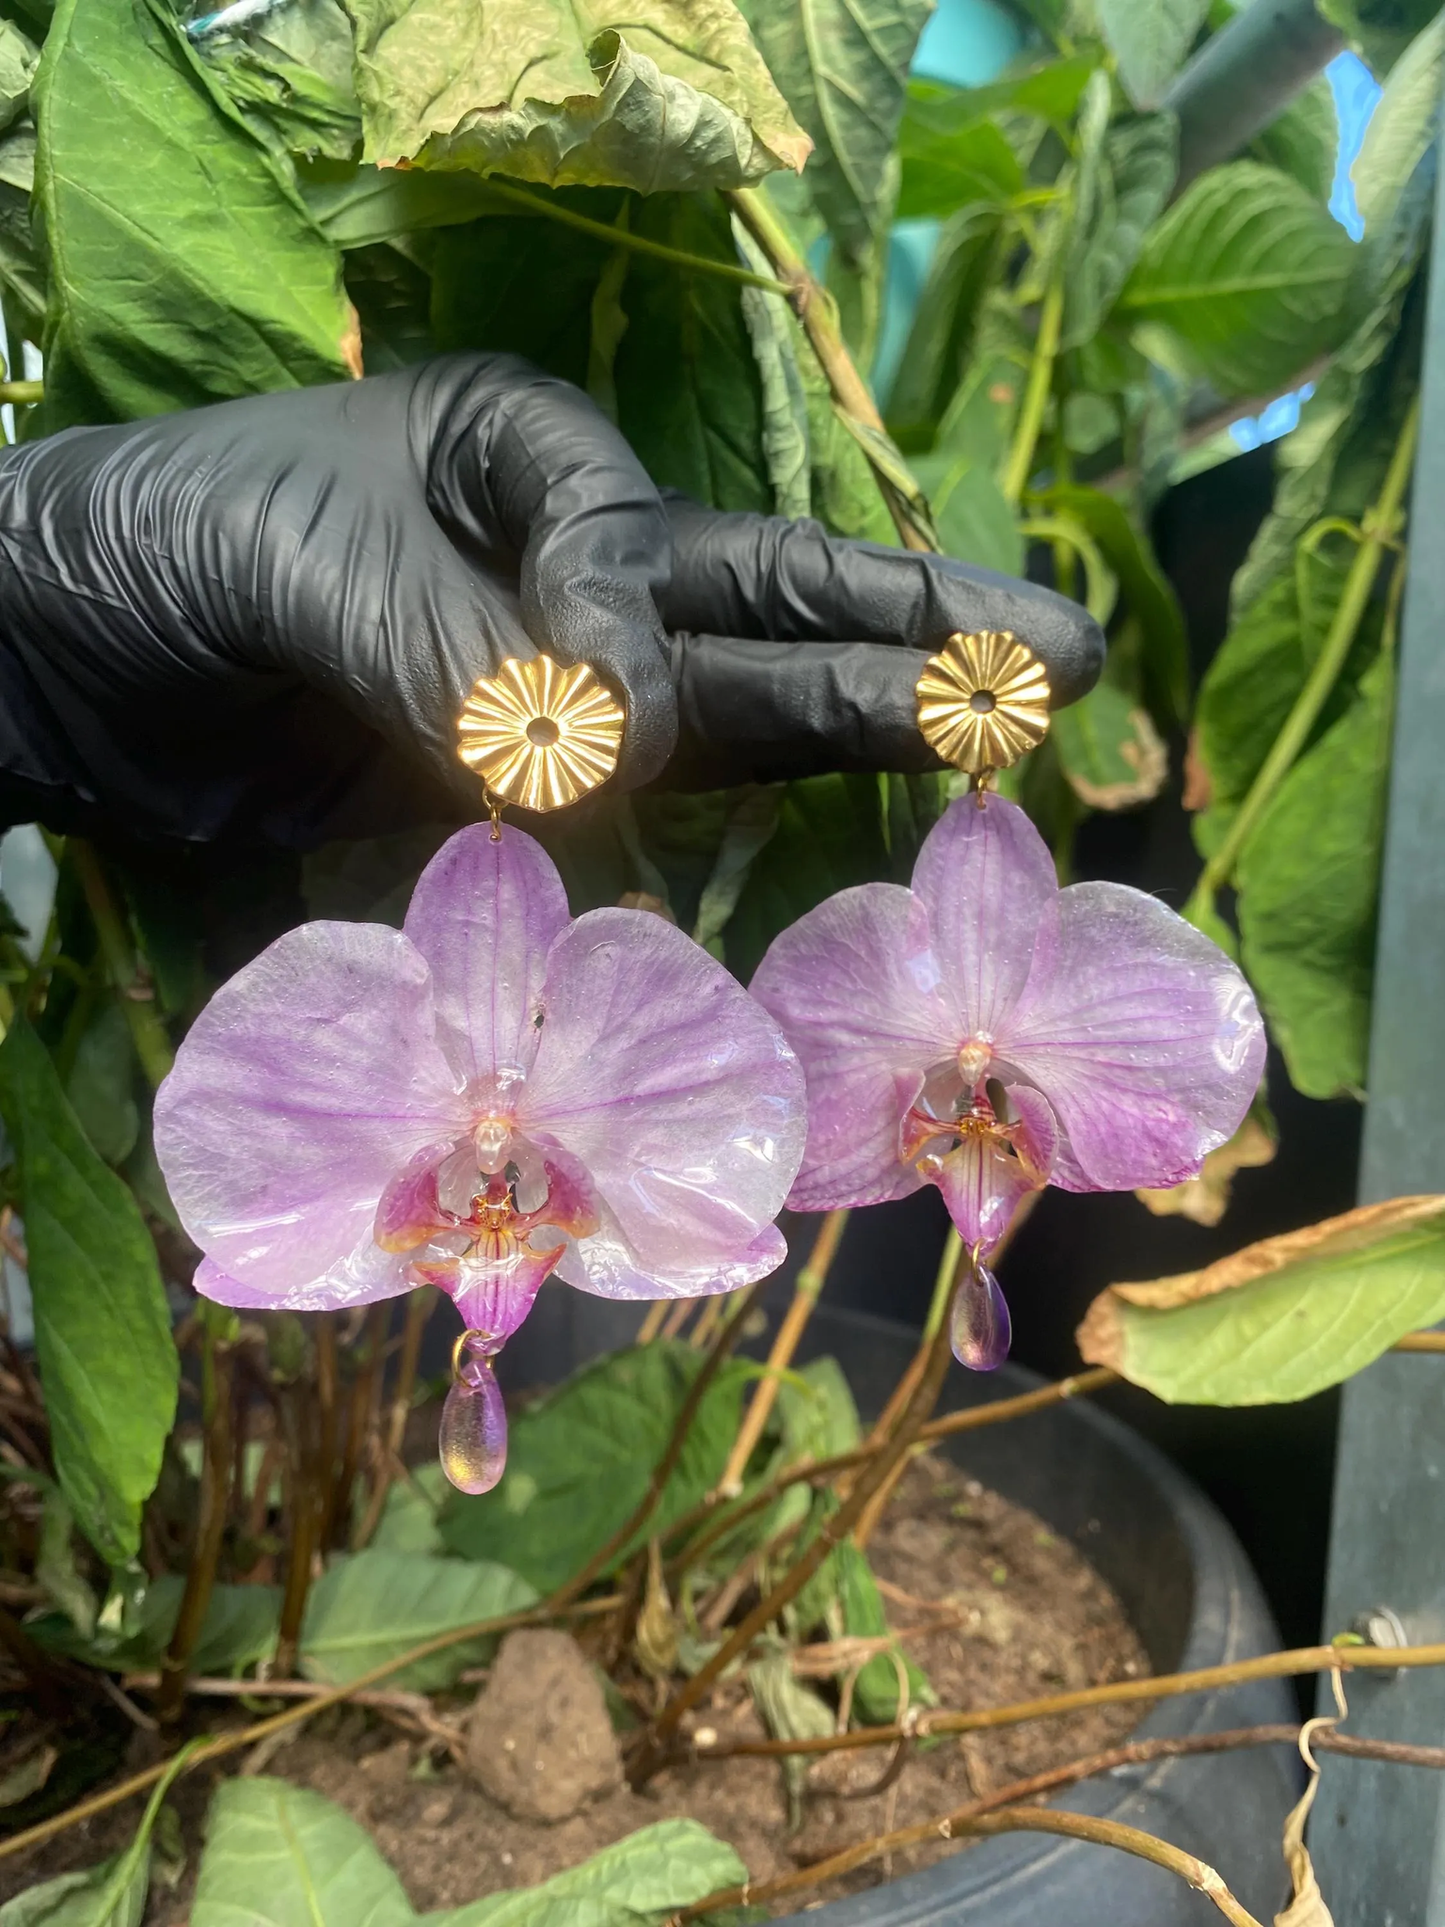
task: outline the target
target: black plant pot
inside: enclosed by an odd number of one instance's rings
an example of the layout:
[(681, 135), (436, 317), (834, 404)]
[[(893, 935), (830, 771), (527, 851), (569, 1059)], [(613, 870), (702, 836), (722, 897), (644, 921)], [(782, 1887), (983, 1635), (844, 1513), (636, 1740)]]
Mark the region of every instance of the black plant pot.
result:
[[(1233, 1533), (1209, 1501), (1155, 1449), (1122, 1424), (1081, 1400), (949, 1442), (950, 1456), (999, 1494), (1032, 1510), (1079, 1548), (1119, 1595), (1158, 1673), (1214, 1666), (1275, 1649), (1279, 1641), (1261, 1590)], [(930, 1868), (789, 1920), (804, 1927), (1109, 1927), (1198, 1927), (1218, 1917), (1210, 1901), (1161, 1868), (1093, 1844), (1023, 1834), (990, 1838)], [(1280, 1844), (1284, 1817), (1300, 1791), (1300, 1764), (1292, 1748), (1270, 1747), (1158, 1762), (1117, 1772), (1057, 1795), (1054, 1805), (1136, 1826), (1196, 1854), (1218, 1869), (1244, 1906), (1271, 1919), (1286, 1887)], [(543, 1292), (532, 1316), (504, 1354), (512, 1384), (553, 1380), (605, 1349), (630, 1342), (639, 1310), (554, 1288)], [(807, 1330), (798, 1360), (826, 1353), (839, 1359), (864, 1415), (879, 1411), (918, 1343), (913, 1330), (890, 1322), (820, 1307)], [(1179, 1735), (1297, 1718), (1292, 1694), (1284, 1681), (1259, 1681), (1212, 1693), (1165, 1699), (1141, 1722), (1135, 1737)], [(987, 1378), (952, 1368), (941, 1407), (953, 1409), (1015, 1394), (1042, 1382), (1033, 1374), (1008, 1365)]]

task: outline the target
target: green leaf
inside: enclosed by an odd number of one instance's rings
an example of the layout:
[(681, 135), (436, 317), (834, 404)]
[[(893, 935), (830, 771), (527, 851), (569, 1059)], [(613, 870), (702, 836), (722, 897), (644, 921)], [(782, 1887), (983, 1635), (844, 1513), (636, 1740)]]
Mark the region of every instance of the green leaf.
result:
[(0, 20), (0, 132), (7, 131), (27, 107), (30, 89), (38, 65), (39, 51), (26, 35), (10, 20)]
[[(864, 1553), (850, 1539), (838, 1547), (838, 1575), (845, 1633), (851, 1637), (880, 1637), (890, 1630), (876, 1579)], [(900, 1669), (891, 1653), (875, 1654), (859, 1671), (854, 1686), (853, 1711), (862, 1724), (890, 1724), (900, 1716)], [(938, 1698), (923, 1670), (897, 1648), (911, 1708), (938, 1705)]]
[(211, 1802), (197, 1887), (190, 1914), (190, 1927), (410, 1927), (417, 1920), (399, 1881), (362, 1827), (345, 1812), (318, 1794), (272, 1778), (256, 1776), (222, 1781)]
[(1023, 575), (1025, 563), (1024, 541), (1012, 509), (990, 467), (958, 456), (943, 448), (933, 454), (914, 458), (912, 467), (931, 504), (941, 548), (946, 555), (1013, 575)]
[(1293, 178), (1318, 201), (1327, 206), (1333, 190), (1339, 135), (1338, 116), (1332, 87), (1326, 75), (1320, 74), (1256, 137), (1247, 150), (1249, 157), (1274, 167)]
[(896, 184), (893, 150), (903, 108), (907, 73), (920, 34), (932, 9), (931, 0), (875, 0), (865, 7), (860, 0), (747, 0), (747, 13), (766, 62), (815, 148), (806, 175), (814, 200), (844, 258), (857, 266), (888, 222)]
[(1437, 12), (1436, 0), (1318, 0), (1318, 13), (1339, 28), (1369, 64), (1379, 79), (1385, 77), (1405, 52), (1414, 37), (1427, 28)]
[[(759, 383), (762, 407), (761, 445), (772, 488), (774, 513), (793, 519), (808, 515), (811, 510), (810, 460), (807, 399), (797, 362), (789, 311), (782, 298), (754, 286), (740, 290), (741, 307), (751, 343)], [(769, 263), (740, 221), (734, 218), (731, 224), (735, 245), (746, 264), (758, 273), (769, 272)]]
[(1382, 655), (1362, 679), (1355, 703), (1290, 771), (1241, 851), (1236, 874), (1242, 960), (1296, 1088), (1308, 1097), (1326, 1098), (1345, 1092), (1363, 1096), (1366, 1075), (1380, 862), (1384, 827), (1394, 688), (1391, 659)]
[(726, 945), (728, 967), (746, 983), (773, 937), (804, 913), (840, 889), (889, 874), (890, 864), (879, 780), (871, 775), (831, 775), (807, 778), (787, 785), (774, 834), (755, 860), (728, 927)]
[[(607, 244), (585, 233), (563, 230), (553, 219), (527, 216), (482, 219), (438, 231), (429, 252), (432, 286), (431, 335), (439, 352), (470, 350), (524, 354), (531, 362), (579, 386), (587, 383), (591, 304), (596, 285), (611, 252)], [(610, 223), (620, 203), (615, 192), (566, 195), (563, 204)], [(728, 290), (736, 306), (736, 289)]]
[(437, 1516), (448, 1487), (440, 1465), (433, 1463), (412, 1469), (405, 1479), (397, 1478), (389, 1487), (384, 1505), (370, 1543), (370, 1550), (409, 1555), (438, 1555), (445, 1551), (437, 1525)]
[(999, 205), (1022, 191), (1025, 185), (1022, 167), (1004, 134), (992, 121), (983, 120), (966, 127), (954, 135), (927, 140), (915, 139), (902, 167), (897, 213), (900, 219), (945, 216), (973, 204)]
[(250, 25), (244, 36), (216, 34), (201, 43), (200, 58), (232, 104), (261, 137), (285, 151), (348, 160), (361, 141), (360, 109), (352, 79), (353, 48), (350, 21), (338, 0), (291, 0)]
[(1105, 681), (1078, 702), (1054, 714), (1052, 731), (1062, 770), (1075, 793), (1088, 807), (1109, 811), (1132, 808), (1153, 799), (1162, 788), (1168, 772), (1167, 750), (1148, 714), (1113, 683)]
[(1115, 1285), (1095, 1300), (1077, 1336), (1083, 1358), (1104, 1365), (1170, 1403), (1242, 1405), (1295, 1401), (1342, 1381), (1371, 1362), (1407, 1332), (1445, 1318), (1445, 1198), (1392, 1199), (1246, 1248), (1198, 1272), (1141, 1284)]
[[(639, 255), (633, 259), (620, 297), (629, 322), (613, 362), (619, 426), (655, 480), (720, 509), (769, 511), (773, 503), (772, 482), (764, 449), (762, 391), (737, 287), (709, 275), (686, 272), (667, 262)], [(728, 213), (718, 197), (655, 194), (636, 205), (632, 231), (688, 253), (736, 263)]]
[(137, 1144), (139, 1115), (133, 1092), (135, 1063), (129, 1027), (118, 1001), (106, 1000), (82, 1034), (66, 1084), (66, 1094), (90, 1144), (109, 1165), (122, 1165)]
[(889, 428), (905, 448), (929, 446), (965, 375), (977, 345), (985, 299), (995, 281), (1007, 230), (997, 211), (972, 206), (946, 223), (939, 237), (887, 403)]
[[(1159, 113), (1108, 129), (1093, 167), (1079, 166), (1078, 205), (1069, 235), (1065, 273), (1065, 303), (1061, 345), (1066, 350), (1092, 338), (1123, 287), (1140, 254), (1145, 239), (1165, 207), (1177, 175), (1178, 125), (1175, 115)], [(1100, 74), (1105, 112), (1108, 104), (1108, 84)]]
[(1151, 232), (1121, 297), (1120, 310), (1134, 321), (1162, 324), (1184, 345), (1199, 368), (1223, 393), (1262, 394), (1285, 384), (1342, 336), (1343, 299), (1355, 247), (1327, 211), (1290, 177), (1251, 161), (1237, 161), (1202, 174)]
[(278, 163), (213, 89), (163, 0), (61, 0), (34, 89), (39, 136), (36, 197), (45, 222), (50, 270), (50, 304), (45, 334), (46, 393), (35, 427), (45, 433), (79, 422), (115, 421), (250, 393), (344, 378), (352, 323), (340, 285), (339, 256), (319, 233)]
[[(474, 1622), (521, 1610), (535, 1602), (538, 1593), (513, 1571), (494, 1563), (372, 1548), (352, 1555), (338, 1555), (309, 1591), (300, 1640), (300, 1658), (306, 1676), (330, 1684), (344, 1684), (425, 1640)], [(392, 1685), (431, 1692), (451, 1684), (467, 1666), (485, 1662), (496, 1646), (494, 1635), (452, 1646), (394, 1674)]]
[(23, 369), (18, 345), (23, 339), (39, 343), (42, 335), (47, 294), (46, 264), (32, 227), (32, 198), (36, 137), (30, 121), (21, 121), (0, 139), (0, 297), (4, 304), (12, 358), (17, 376)]
[[(747, 1869), (734, 1850), (691, 1819), (669, 1819), (644, 1828), (536, 1887), (491, 1895), (454, 1911), (424, 1916), (417, 1927), (652, 1927), (675, 1911), (725, 1889), (746, 1883)], [(197, 1919), (192, 1927), (207, 1927)]]
[(776, 830), (783, 792), (776, 786), (757, 786), (744, 793), (730, 814), (714, 865), (700, 898), (692, 934), (695, 941), (720, 956), (722, 935), (732, 915), (754, 861)]
[(431, 326), (432, 277), (400, 250), (384, 243), (349, 252), (345, 258), (345, 287), (359, 318), (363, 370), (368, 374), (390, 372), (413, 365), (438, 352)]
[(1367, 123), (1351, 172), (1358, 210), (1368, 231), (1382, 227), (1391, 219), (1400, 196), (1433, 143), (1438, 130), (1442, 73), (1445, 69), (1445, 14), (1441, 14), (1414, 40), (1391, 73)]
[(1181, 610), (1172, 586), (1159, 565), (1147, 537), (1138, 530), (1121, 502), (1102, 491), (1077, 484), (1057, 484), (1041, 492), (1038, 499), (1045, 508), (1073, 517), (1087, 530), (1116, 577), (1130, 612), (1140, 626), (1143, 640), (1142, 671), (1145, 696), (1161, 729), (1184, 723), (1190, 704), (1188, 639)]
[(138, 1550), (141, 1508), (155, 1484), (175, 1407), (179, 1368), (153, 1245), (129, 1190), (89, 1146), (42, 1045), (25, 1022), (15, 1023), (0, 1046), (0, 1108), (17, 1159), (34, 1307), (37, 1356), (50, 1419), (56, 1472), (79, 1528), (108, 1562), (121, 1565)]
[(151, 1854), (151, 1839), (165, 1796), (194, 1747), (189, 1745), (176, 1754), (149, 1799), (134, 1838), (126, 1849), (90, 1869), (67, 1873), (21, 1893), (0, 1908), (0, 1927), (140, 1927), (147, 1903)]
[(820, 1460), (852, 1451), (861, 1441), (861, 1427), (852, 1391), (845, 1374), (835, 1359), (826, 1356), (811, 1360), (780, 1382), (776, 1410), (780, 1418), (785, 1459), (790, 1464), (805, 1456)]
[[(40, 1621), (35, 1626), (36, 1637), (46, 1648), (113, 1672), (155, 1669), (168, 1649), (183, 1595), (184, 1576), (165, 1573), (147, 1585), (138, 1610), (121, 1639), (102, 1631), (87, 1640), (59, 1623)], [(269, 1655), (275, 1645), (281, 1598), (279, 1586), (221, 1584), (213, 1587), (200, 1636), (190, 1658), (195, 1672), (237, 1676)]]
[(1017, 72), (1005, 78), (976, 88), (957, 88), (930, 81), (910, 81), (897, 147), (905, 166), (911, 159), (921, 157), (931, 142), (948, 139), (979, 122), (1012, 112), (1036, 116), (1063, 131), (1072, 122), (1085, 88), (1099, 64), (1095, 54), (1082, 53)]
[(546, 184), (621, 185), (647, 192), (747, 185), (778, 166), (801, 168), (809, 150), (732, 0), (635, 0), (628, 6), (594, 6), (584, 15), (557, 0), (513, 0), (505, 15), (481, 21), (466, 0), (346, 0), (356, 29), (355, 79), (362, 107), (366, 160), (390, 167), (402, 162), (492, 172)]
[(42, 1515), (34, 1578), (49, 1600), (70, 1622), (81, 1639), (88, 1642), (93, 1638), (98, 1610), (97, 1598), (78, 1561), (73, 1540), (73, 1516), (62, 1492), (46, 1482), (43, 1488)]
[[(512, 1422), (507, 1471), (497, 1491), (479, 1500), (451, 1494), (438, 1521), (445, 1544), (464, 1558), (497, 1561), (545, 1593), (569, 1577), (624, 1524), (644, 1496), (702, 1356), (687, 1346), (657, 1341), (603, 1357), (578, 1373)], [(753, 1369), (730, 1360), (710, 1386), (690, 1429), (679, 1463), (644, 1531), (656, 1535), (702, 1499), (723, 1471)]]
[(516, 203), (490, 190), (485, 182), (472, 174), (437, 172), (420, 169), (387, 169), (362, 164), (339, 172), (334, 166), (303, 167), (298, 167), (298, 181), (309, 212), (326, 238), (341, 249), (355, 249), (404, 239), (429, 229), (463, 223), (485, 215), (526, 218)]
[(1102, 36), (1117, 60), (1119, 76), (1137, 107), (1156, 108), (1185, 58), (1210, 9), (1208, 0), (1134, 0), (1094, 0)]

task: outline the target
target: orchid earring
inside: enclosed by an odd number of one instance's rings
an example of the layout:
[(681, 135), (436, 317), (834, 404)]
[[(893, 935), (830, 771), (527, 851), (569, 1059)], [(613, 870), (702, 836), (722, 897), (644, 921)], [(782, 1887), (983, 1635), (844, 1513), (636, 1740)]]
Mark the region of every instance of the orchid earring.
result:
[(181, 1221), (203, 1252), (195, 1287), (221, 1303), (256, 1309), (325, 1310), (367, 1303), (430, 1284), (452, 1298), (462, 1321), (441, 1428), (441, 1463), (452, 1483), (472, 1494), (492, 1489), (506, 1466), (506, 1417), (493, 1365), (549, 1275), (604, 1298), (651, 1299), (733, 1291), (768, 1275), (787, 1253), (774, 1221), (798, 1171), (806, 1128), (803, 1075), (777, 1024), (712, 957), (672, 924), (642, 911), (611, 907), (572, 919), (558, 872), (539, 842), (499, 820), (503, 802), (559, 808), (611, 774), (622, 736), (623, 712), (590, 671), (533, 657), (473, 689), (460, 725), (461, 754), (483, 779), (491, 818), (454, 834), (419, 877), (402, 928), (313, 922), (286, 933), (219, 990), (192, 1027), (156, 1100), (156, 1148)]

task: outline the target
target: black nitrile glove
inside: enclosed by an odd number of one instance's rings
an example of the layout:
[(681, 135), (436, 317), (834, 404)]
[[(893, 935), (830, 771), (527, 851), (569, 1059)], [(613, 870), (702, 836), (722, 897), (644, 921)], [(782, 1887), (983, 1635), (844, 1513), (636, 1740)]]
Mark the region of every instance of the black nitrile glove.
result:
[(958, 628), (1011, 627), (1041, 654), (1060, 702), (1084, 693), (1102, 664), (1103, 638), (1082, 610), (1043, 589), (934, 558), (830, 540), (814, 524), (715, 514), (675, 498), (663, 503), (625, 442), (581, 393), (511, 357), (455, 356), (359, 383), (269, 395), (123, 427), (77, 430), (9, 452), (0, 466), (0, 822), (38, 817), (56, 827), (191, 839), (262, 839), (294, 847), (481, 812), (481, 785), (455, 757), (455, 719), (474, 678), (540, 646), (565, 663), (586, 659), (626, 700), (629, 719), (617, 783), (703, 786), (840, 769), (937, 767), (913, 726), (917, 656)]

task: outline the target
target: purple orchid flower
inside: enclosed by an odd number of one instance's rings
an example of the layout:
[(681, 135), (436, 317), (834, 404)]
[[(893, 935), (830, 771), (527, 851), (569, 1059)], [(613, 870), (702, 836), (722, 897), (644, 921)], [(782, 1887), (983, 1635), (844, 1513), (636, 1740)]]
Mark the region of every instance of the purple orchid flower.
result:
[(1165, 1187), (1197, 1175), (1204, 1155), (1233, 1135), (1256, 1093), (1266, 1042), (1256, 1002), (1242, 974), (1217, 946), (1154, 898), (1116, 883), (1092, 882), (1059, 889), (1050, 852), (1022, 809), (998, 796), (970, 796), (951, 805), (921, 847), (910, 888), (879, 883), (843, 890), (776, 938), (753, 978), (752, 993), (776, 1017), (802, 1062), (808, 1085), (809, 1127), (800, 1176), (787, 1202), (802, 1212), (879, 1203), (936, 1183), (972, 1261), (953, 1311), (955, 1355), (974, 1369), (993, 1369), (1008, 1355), (1008, 1310), (987, 1260), (1027, 1194), (1050, 1183), (1075, 1192)]
[(178, 1215), (203, 1253), (196, 1289), (222, 1304), (251, 1309), (320, 1310), (375, 1302), (426, 1282), (453, 1296), (465, 1325), (442, 1427), (443, 1466), (464, 1491), (490, 1490), (505, 1467), (506, 1424), (491, 1361), (526, 1316), (547, 1274), (604, 1297), (646, 1299), (730, 1291), (769, 1274), (786, 1253), (773, 1221), (797, 1172), (805, 1130), (803, 1074), (777, 1026), (724, 969), (678, 929), (645, 911), (603, 908), (572, 921), (559, 875), (539, 843), (509, 827), (496, 840), (485, 823), (455, 834), (418, 879), (403, 928), (316, 921), (286, 933), (219, 990), (190, 1030), (155, 1101), (155, 1145)]

